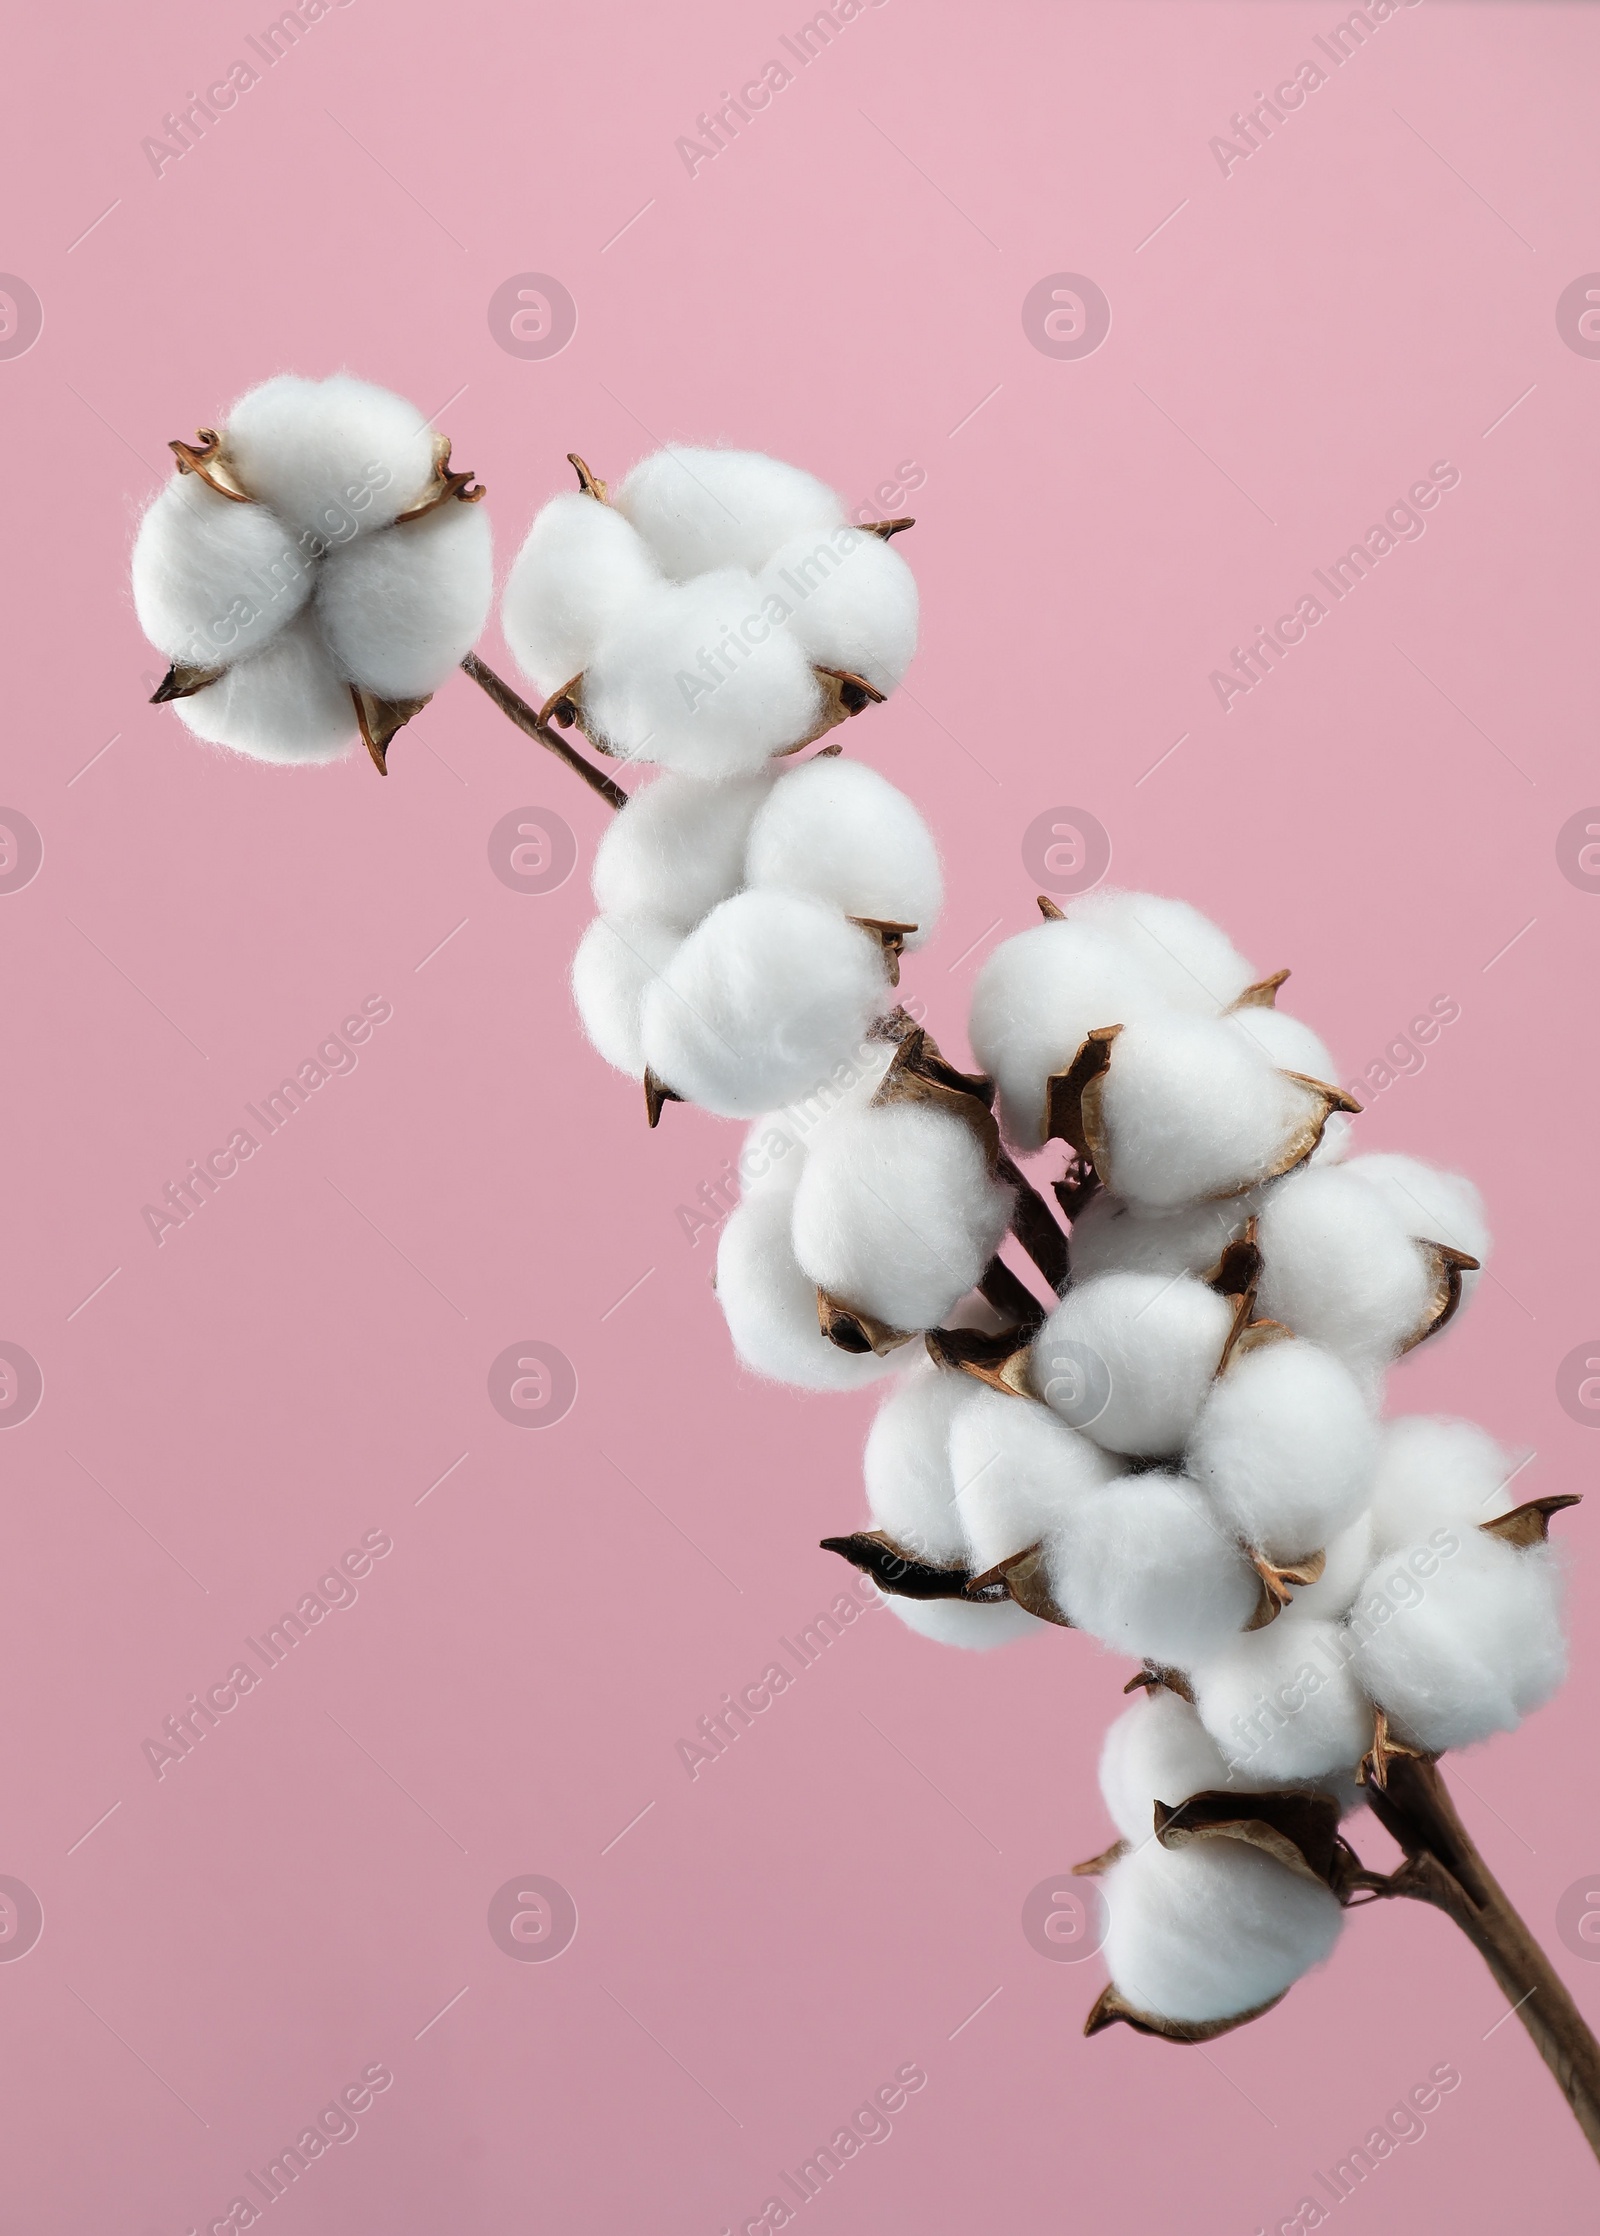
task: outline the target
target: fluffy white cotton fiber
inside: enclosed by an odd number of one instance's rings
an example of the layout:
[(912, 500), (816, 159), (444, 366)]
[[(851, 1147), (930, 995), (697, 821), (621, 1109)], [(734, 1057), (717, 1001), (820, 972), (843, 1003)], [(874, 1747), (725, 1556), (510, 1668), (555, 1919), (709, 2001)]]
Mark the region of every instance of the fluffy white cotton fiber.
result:
[(1173, 1808), (1200, 1792), (1228, 1789), (1234, 1776), (1190, 1703), (1165, 1688), (1155, 1688), (1139, 1699), (1110, 1726), (1103, 1743), (1099, 1766), (1099, 1785), (1109, 1813), (1122, 1837), (1137, 1846), (1152, 1839), (1156, 1801)]
[[(606, 828), (596, 852), (592, 876), (594, 896), (604, 914), (646, 912), (686, 933), (719, 902), (737, 892), (745, 882), (744, 861), (751, 824), (772, 786), (766, 771), (717, 783), (667, 770), (639, 788)], [(595, 512), (605, 509), (585, 499)]]
[(1359, 1591), (1349, 1627), (1358, 1642), (1355, 1667), (1370, 1696), (1387, 1711), (1398, 1736), (1431, 1751), (1470, 1745), (1496, 1732), (1509, 1731), (1552, 1695), (1566, 1673), (1566, 1649), (1561, 1627), (1562, 1577), (1553, 1547), (1515, 1549), (1468, 1529), (1440, 1531), (1427, 1542), (1389, 1554), (1377, 1564)]
[(1284, 1621), (1311, 1619), (1336, 1621), (1347, 1614), (1373, 1561), (1374, 1536), (1371, 1512), (1363, 1510), (1346, 1528), (1330, 1536), (1324, 1548), (1326, 1558), (1322, 1575), (1313, 1584), (1294, 1587), (1290, 1601), (1277, 1620)]
[(812, 664), (858, 676), (886, 695), (899, 683), (916, 649), (919, 595), (911, 569), (887, 542), (875, 535), (849, 526), (828, 531), (810, 531), (783, 543), (758, 577), (762, 593), (788, 608), (788, 629)]
[(1397, 1220), (1383, 1192), (1357, 1178), (1362, 1158), (1342, 1165), (1293, 1173), (1265, 1197), (1257, 1236), (1264, 1257), (1257, 1310), (1350, 1361), (1369, 1366), (1386, 1362), (1424, 1325), (1433, 1297), (1433, 1273), (1425, 1255)]
[(1331, 1084), (1338, 1080), (1333, 1058), (1319, 1036), (1299, 1019), (1275, 1007), (1248, 1007), (1231, 1013), (1225, 1021), (1228, 1027), (1277, 1067)]
[(511, 570), (503, 598), (501, 618), (506, 639), (521, 669), (536, 682), (542, 698), (564, 687), (589, 666), (603, 638), (660, 579), (660, 571), (645, 542), (619, 510), (578, 490), (558, 494), (538, 513)]
[(585, 717), (618, 756), (655, 762), (704, 778), (717, 779), (753, 770), (773, 754), (806, 738), (822, 706), (821, 689), (801, 648), (762, 608), (762, 595), (749, 572), (729, 566), (682, 583), (664, 583), (640, 595), (601, 638), (585, 673)]
[(772, 786), (750, 828), (746, 875), (753, 887), (785, 887), (815, 894), (851, 916), (914, 924), (905, 946), (917, 948), (932, 934), (943, 900), (939, 857), (930, 832), (911, 802), (873, 769), (844, 757), (815, 758), (781, 776)]
[(574, 956), (571, 971), (572, 993), (588, 1039), (609, 1064), (637, 1080), (643, 1077), (645, 1062), (640, 1041), (640, 1012), (645, 990), (667, 966), (681, 943), (679, 934), (651, 919), (637, 916), (601, 917), (592, 921)]
[(1103, 1188), (1096, 1190), (1072, 1225), (1070, 1243), (1073, 1279), (1081, 1281), (1111, 1270), (1167, 1275), (1179, 1273), (1205, 1274), (1217, 1266), (1228, 1243), (1242, 1234), (1253, 1206), (1247, 1197), (1202, 1203), (1170, 1212), (1142, 1211)]
[(359, 735), (349, 688), (335, 669), (310, 613), (305, 613), (277, 632), (264, 649), (227, 670), (220, 680), (192, 696), (173, 702), (183, 722), (199, 737), (263, 761), (286, 764), (325, 762), (341, 756)]
[(169, 662), (196, 667), (217, 667), (250, 656), (300, 612), (312, 590), (314, 570), (283, 526), (264, 506), (238, 503), (212, 490), (196, 475), (175, 475), (152, 503), (141, 522), (132, 557), (132, 584), (137, 617), (146, 637)]
[(1034, 1338), (1031, 1360), (1032, 1385), (1047, 1404), (1109, 1451), (1158, 1458), (1181, 1451), (1209, 1392), (1233, 1319), (1232, 1305), (1196, 1279), (1136, 1273), (1107, 1273), (1073, 1286)]
[(341, 373), (319, 382), (291, 375), (278, 376), (249, 391), (229, 411), (223, 442), (245, 488), (295, 531), (309, 530), (333, 543), (386, 526), (425, 497), (434, 476), (433, 434), (409, 401)]
[(996, 1250), (1010, 1218), (1014, 1190), (991, 1177), (986, 1152), (971, 1128), (955, 1115), (920, 1104), (903, 1101), (835, 1118), (811, 1145), (793, 1206), (795, 1254), (812, 1279), (836, 1298), (899, 1329), (936, 1327), (957, 1298), (973, 1287)]
[(795, 1262), (789, 1236), (789, 1196), (777, 1192), (757, 1196), (734, 1211), (724, 1226), (717, 1258), (717, 1293), (737, 1354), (750, 1369), (771, 1379), (814, 1390), (851, 1390), (893, 1371), (897, 1359), (845, 1352), (823, 1336), (818, 1322), (815, 1290)]
[(1047, 1560), (1052, 1597), (1073, 1624), (1116, 1651), (1183, 1669), (1218, 1651), (1252, 1617), (1260, 1594), (1256, 1573), (1235, 1540), (1220, 1530), (1196, 1485), (1176, 1475), (1155, 1471), (1120, 1477), (1073, 1500), (1048, 1548)]
[(1212, 1737), (1246, 1782), (1315, 1780), (1356, 1765), (1373, 1744), (1374, 1713), (1352, 1670), (1353, 1643), (1342, 1624), (1310, 1618), (1291, 1622), (1280, 1618), (1264, 1628), (1239, 1635), (1188, 1669), (1201, 1717)]
[(1154, 1840), (1121, 1858), (1102, 1882), (1110, 1924), (1103, 1950), (1113, 1982), (1127, 2002), (1141, 2012), (1173, 2020), (1199, 2022), (1232, 2017), (1270, 2002), (1333, 1951), (1344, 1916), (1332, 1892), (1241, 1841), (1209, 1840), (1169, 1851)]
[(749, 1117), (814, 1092), (861, 1041), (867, 1025), (887, 1004), (888, 983), (878, 940), (809, 896), (777, 891), (746, 892), (720, 903), (682, 944), (662, 978), (646, 990), (641, 1017), (641, 1044), (649, 1067), (681, 1095), (721, 1115)]
[(843, 505), (831, 490), (802, 470), (759, 453), (676, 447), (650, 455), (633, 468), (613, 495), (615, 506), (642, 535), (665, 574), (680, 582), (721, 567), (735, 566), (756, 574), (786, 541), (807, 531), (828, 532), (844, 525)]
[(1175, 1009), (1211, 1015), (1228, 1006), (1257, 976), (1223, 932), (1187, 903), (1155, 895), (1101, 888), (1069, 903), (1068, 920), (1110, 934), (1134, 955), (1160, 989), (1162, 1000)]
[(1298, 1136), (1324, 1107), (1317, 1095), (1276, 1068), (1264, 1054), (1234, 1031), (1228, 1020), (1172, 1014), (1133, 1022), (1114, 1042), (1100, 1104), (1110, 1169), (1101, 1175), (1124, 1199), (1147, 1208), (1164, 1209), (1240, 1192), (1282, 1169)]
[(1050, 920), (1004, 942), (986, 961), (974, 985), (969, 1028), (971, 1043), (980, 1066), (997, 1082), (1004, 1130), (1022, 1148), (1037, 1148), (1043, 1141), (1047, 1077), (1067, 1070), (1090, 1030), (1159, 1014), (1163, 999), (1141, 961), (1110, 934), (1094, 926)]
[(1331, 1353), (1305, 1341), (1279, 1341), (1236, 1357), (1214, 1385), (1198, 1418), (1187, 1454), (1187, 1469), (1206, 1490), (1222, 1523), (1273, 1561), (1291, 1562), (1323, 1548), (1354, 1521), (1368, 1497), (1377, 1449), (1378, 1428), (1356, 1378)]
[(1049, 1627), (1013, 1602), (969, 1603), (946, 1599), (923, 1601), (891, 1595), (884, 1602), (907, 1627), (919, 1635), (941, 1645), (981, 1651), (1003, 1646), (1030, 1635), (1041, 1636)]
[(1371, 1498), (1374, 1554), (1379, 1555), (1425, 1540), (1435, 1528), (1454, 1526), (1464, 1532), (1496, 1518), (1531, 1494), (1522, 1488), (1521, 1455), (1512, 1456), (1474, 1422), (1429, 1416), (1401, 1416), (1382, 1425)]
[(493, 593), (492, 537), (485, 506), (449, 501), (417, 520), (353, 542), (329, 554), (321, 567), (316, 594), (318, 619), (335, 664), (346, 678), (385, 698), (429, 697), (447, 678), (483, 630)]
[(1060, 1525), (1074, 1501), (1083, 1493), (1113, 1479), (1118, 1464), (1091, 1441), (1065, 1425), (1048, 1407), (968, 1382), (968, 1393), (952, 1414), (949, 1435), (949, 1465), (975, 1573), (983, 1573), (1040, 1542)]
[[(1352, 1159), (1345, 1169), (1381, 1196), (1406, 1234), (1448, 1245), (1487, 1264), (1492, 1242), (1478, 1191), (1466, 1177), (1441, 1171), (1412, 1158), (1394, 1154), (1374, 1154)], [(1465, 1293), (1469, 1293), (1477, 1277), (1469, 1271), (1464, 1275)]]
[(968, 1567), (968, 1547), (948, 1454), (950, 1422), (972, 1385), (964, 1375), (936, 1368), (925, 1359), (901, 1375), (877, 1412), (865, 1446), (863, 1469), (873, 1523), (908, 1553), (932, 1568)]

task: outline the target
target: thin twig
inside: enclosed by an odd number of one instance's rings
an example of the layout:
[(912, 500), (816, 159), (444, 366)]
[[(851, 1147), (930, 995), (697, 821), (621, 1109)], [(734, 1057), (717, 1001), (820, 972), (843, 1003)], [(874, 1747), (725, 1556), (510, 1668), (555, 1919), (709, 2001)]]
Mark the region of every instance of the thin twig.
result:
[(1017, 1191), (1011, 1231), (1057, 1295), (1065, 1289), (1069, 1273), (1069, 1246), (1067, 1237), (1046, 1204), (1008, 1155), (1002, 1151), (997, 1166), (998, 1176)]
[(629, 795), (557, 733), (475, 653), (469, 652), (461, 662), (462, 668), (519, 729), (552, 752), (616, 810), (626, 805)]

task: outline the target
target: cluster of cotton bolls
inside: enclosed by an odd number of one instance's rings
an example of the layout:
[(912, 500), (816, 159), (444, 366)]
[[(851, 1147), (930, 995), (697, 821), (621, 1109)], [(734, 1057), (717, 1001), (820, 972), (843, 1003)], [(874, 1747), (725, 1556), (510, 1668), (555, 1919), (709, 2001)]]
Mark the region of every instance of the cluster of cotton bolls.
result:
[(486, 620), (493, 589), (490, 528), (471, 475), (449, 469), (449, 446), (405, 399), (341, 373), (321, 382), (283, 374), (252, 389), (194, 443), (173, 442), (179, 468), (142, 517), (131, 561), (134, 605), (147, 638), (172, 665), (156, 699), (171, 702), (198, 737), (266, 762), (316, 763), (340, 757), (361, 736), (381, 769), (388, 743), (468, 652)]

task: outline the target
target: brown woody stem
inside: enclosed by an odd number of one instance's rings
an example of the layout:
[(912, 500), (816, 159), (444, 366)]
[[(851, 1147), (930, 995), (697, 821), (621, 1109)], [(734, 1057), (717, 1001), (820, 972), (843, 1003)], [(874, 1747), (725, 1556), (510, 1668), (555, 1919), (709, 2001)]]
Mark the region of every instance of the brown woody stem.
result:
[(626, 805), (629, 795), (556, 732), (474, 652), (467, 653), (460, 666), (519, 729), (552, 752), (616, 810)]
[(1041, 1323), (1045, 1315), (1045, 1308), (1013, 1270), (997, 1256), (992, 1260), (977, 1284), (979, 1290), (995, 1309), (1015, 1323), (1017, 1328), (1031, 1330)]
[(1058, 1296), (1066, 1286), (1069, 1269), (1068, 1238), (1042, 1198), (1007, 1154), (1002, 1151), (997, 1164), (998, 1177), (1016, 1190), (1016, 1202), (1011, 1228), (1021, 1245)]
[(1460, 1817), (1435, 1763), (1401, 1756), (1387, 1764), (1387, 1788), (1370, 1787), (1368, 1797), (1373, 1813), (1403, 1848), (1406, 1861), (1386, 1880), (1364, 1874), (1361, 1883), (1380, 1893), (1431, 1902), (1455, 1922), (1476, 1947), (1555, 2078), (1596, 2156), (1600, 2158), (1600, 2046), (1562, 1981), (1489, 1870)]

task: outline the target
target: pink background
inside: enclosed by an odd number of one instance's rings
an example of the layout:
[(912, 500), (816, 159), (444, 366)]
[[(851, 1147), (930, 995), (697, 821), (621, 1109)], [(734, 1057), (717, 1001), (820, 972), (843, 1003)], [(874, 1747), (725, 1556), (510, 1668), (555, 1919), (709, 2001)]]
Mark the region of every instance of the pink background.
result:
[[(729, 440), (803, 462), (858, 501), (914, 461), (925, 641), (904, 694), (848, 734), (929, 813), (949, 861), (947, 920), (907, 977), (952, 1048), (987, 945), (1033, 918), (1020, 835), (1052, 805), (1089, 809), (1112, 834), (1115, 877), (1213, 910), (1358, 1075), (1434, 996), (1461, 1005), (1422, 1069), (1373, 1099), (1361, 1139), (1465, 1168), (1486, 1190), (1500, 1253), (1468, 1320), (1396, 1380), (1396, 1407), (1468, 1411), (1541, 1453), (1529, 1490), (1586, 1489), (1597, 1443), (1556, 1401), (1557, 1366), (1596, 1333), (1592, 1018), (1598, 899), (1562, 877), (1556, 833), (1594, 800), (1593, 480), (1600, 367), (1561, 342), (1556, 297), (1600, 261), (1599, 18), (1584, 6), (1407, 7), (1226, 179), (1207, 145), (1243, 100), (1290, 77), (1338, 5), (873, 5), (693, 179), (673, 143), (803, 20), (774, 7), (338, 6), (159, 179), (139, 148), (169, 107), (246, 52), (247, 12), (165, 1), (133, 11), (32, 11), (14, 27), (3, 262), (44, 301), (42, 338), (1, 367), (12, 497), (4, 801), (44, 834), (41, 874), (0, 901), (5, 983), (3, 1335), (41, 1362), (44, 1402), (5, 1436), (0, 1867), (43, 1901), (43, 1938), (0, 1973), (7, 2230), (202, 2230), (366, 2063), (395, 2080), (275, 2217), (303, 2231), (738, 2229), (901, 2063), (929, 2079), (811, 2216), (837, 2228), (1269, 2229), (1438, 2061), (1463, 2084), (1359, 2196), (1367, 2229), (1588, 2225), (1593, 2162), (1481, 1963), (1440, 1918), (1403, 1904), (1353, 1915), (1336, 1959), (1267, 2020), (1200, 2053), (1079, 2031), (1100, 1967), (1043, 1962), (1018, 1922), (1027, 1891), (1109, 1839), (1092, 1767), (1127, 1667), (1062, 1633), (984, 1659), (940, 1653), (873, 1611), (693, 1783), (676, 1745), (842, 1588), (818, 1536), (856, 1524), (866, 1399), (802, 1400), (737, 1372), (697, 1248), (674, 1217), (737, 1137), (680, 1109), (658, 1131), (579, 1037), (564, 984), (602, 809), (459, 678), (396, 743), (387, 784), (360, 758), (298, 778), (212, 755), (145, 698), (160, 667), (133, 621), (125, 557), (165, 449), (270, 371), (351, 368), (433, 409), (487, 484), (503, 562), (576, 450), (614, 474), (658, 439)], [(1522, 1734), (1465, 1762), (1464, 1812), (1593, 2019), (1600, 1975), (1555, 1938), (1557, 1900), (1600, 1862), (1592, 1751), (1600, 1592), (1592, 1559), (1574, 1578), (1572, 1682)], [(1441, 458), (1461, 483), (1271, 679), (1224, 714), (1207, 674)], [(139, 1212), (368, 995), (394, 1015), (290, 1127), (157, 1248)], [(270, 1678), (158, 1782), (141, 1745), (369, 1529), (394, 1550)], [(551, 896), (514, 894), (489, 869), (490, 827), (521, 806), (555, 809), (579, 835), (580, 869)], [(531, 1871), (571, 1890), (581, 1924), (559, 1962), (512, 1963), (486, 1929), (494, 1890)], [(489, 1362), (535, 1337), (576, 1363), (577, 1405), (532, 1435), (490, 1408)], [(1109, 339), (1077, 362), (1029, 346), (1022, 298), (1057, 271), (1093, 277), (1114, 310)], [(496, 346), (489, 297), (523, 271), (554, 273), (578, 302), (576, 338), (543, 362)]]

